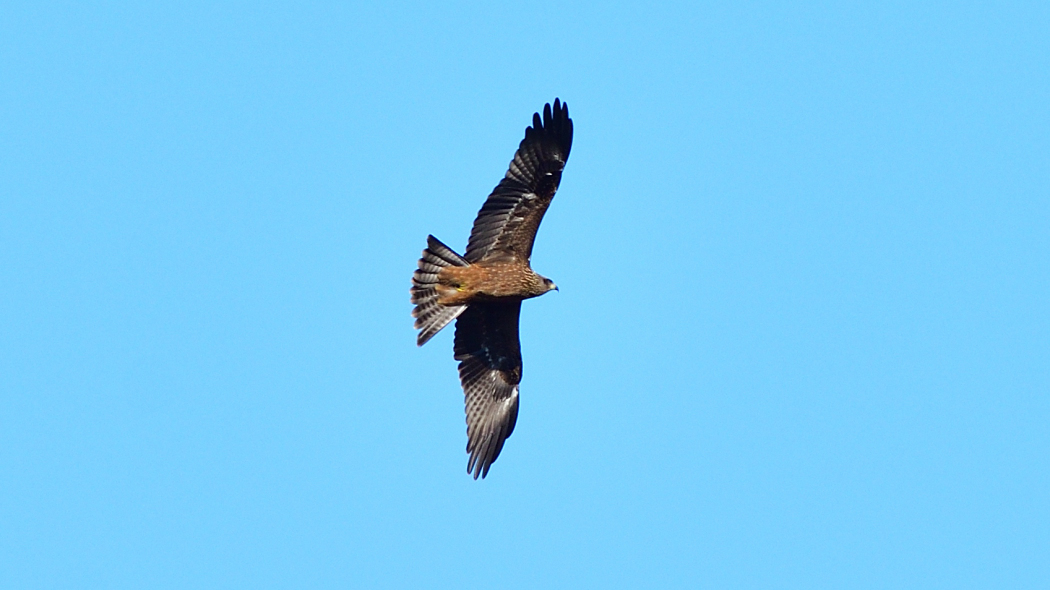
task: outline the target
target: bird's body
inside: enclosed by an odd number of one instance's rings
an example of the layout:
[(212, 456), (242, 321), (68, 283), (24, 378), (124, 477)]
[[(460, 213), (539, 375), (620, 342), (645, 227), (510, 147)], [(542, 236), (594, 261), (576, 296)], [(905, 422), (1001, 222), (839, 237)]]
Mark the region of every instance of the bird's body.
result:
[(459, 255), (431, 235), (413, 276), (411, 293), (416, 327), (421, 330), (416, 341), (421, 346), (453, 320), (457, 320), (454, 350), (465, 395), (469, 461), (467, 471), (484, 478), (515, 426), (522, 367), (518, 328), (521, 301), (558, 289), (553, 282), (531, 270), (530, 259), (536, 231), (560, 183), (561, 173), (571, 149), (573, 127), (567, 107), (556, 99), (553, 106), (546, 104), (542, 119), (535, 113), (504, 178), (482, 206), (475, 221), (465, 255)]
[(521, 300), (541, 295), (549, 291), (548, 280), (535, 273), (528, 264), (506, 261), (488, 263), (480, 262), (464, 267), (447, 267), (439, 271), (437, 281), (438, 303), (445, 306), (462, 305), (480, 301)]

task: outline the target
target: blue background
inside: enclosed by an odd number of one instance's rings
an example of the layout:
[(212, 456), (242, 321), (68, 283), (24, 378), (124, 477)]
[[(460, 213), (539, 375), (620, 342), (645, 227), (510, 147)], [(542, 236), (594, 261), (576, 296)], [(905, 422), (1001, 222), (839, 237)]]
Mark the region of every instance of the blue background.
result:
[[(0, 11), (0, 582), (3, 588), (665, 587), (670, 588), (1047, 588), (1050, 581), (1050, 4), (1033, 2), (633, 4), (629, 3), (389, 3), (355, 6), (226, 4), (5, 4)], [(533, 113), (557, 95), (569, 103), (577, 135), (560, 190), (540, 231), (532, 264), (562, 290), (524, 304), (521, 326), (525, 371), (518, 427), (485, 481), (466, 475), (465, 425), (449, 330), (417, 350), (408, 299), (409, 277), (430, 232), (462, 252), (476, 211), (502, 174)]]

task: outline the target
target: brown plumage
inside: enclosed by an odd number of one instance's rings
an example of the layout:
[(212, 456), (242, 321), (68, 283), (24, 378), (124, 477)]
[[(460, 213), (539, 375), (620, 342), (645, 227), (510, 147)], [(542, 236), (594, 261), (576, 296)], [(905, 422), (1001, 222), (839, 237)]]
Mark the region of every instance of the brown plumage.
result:
[(454, 349), (465, 397), (467, 431), (468, 473), (484, 478), (515, 426), (522, 369), (518, 325), (521, 301), (557, 289), (553, 282), (531, 270), (530, 259), (537, 229), (556, 191), (571, 148), (573, 129), (567, 106), (555, 98), (554, 105), (546, 104), (541, 118), (536, 112), (504, 177), (489, 196), (475, 220), (464, 256), (460, 256), (431, 235), (412, 279), (411, 298), (420, 347), (451, 321), (457, 319)]

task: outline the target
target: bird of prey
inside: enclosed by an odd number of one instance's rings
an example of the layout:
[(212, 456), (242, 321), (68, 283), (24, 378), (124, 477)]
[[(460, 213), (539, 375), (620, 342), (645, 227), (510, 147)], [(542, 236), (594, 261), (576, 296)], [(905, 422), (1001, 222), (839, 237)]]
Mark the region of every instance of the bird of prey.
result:
[(566, 105), (556, 98), (553, 105), (545, 104), (542, 117), (536, 112), (503, 178), (488, 197), (477, 215), (463, 257), (431, 235), (412, 278), (411, 298), (420, 347), (453, 320), (457, 320), (454, 343), (454, 358), (459, 361), (459, 375), (464, 392), (467, 430), (468, 474), (484, 478), (516, 425), (522, 366), (518, 329), (521, 301), (558, 289), (553, 281), (534, 272), (529, 262), (537, 229), (556, 191), (571, 148), (574, 127)]

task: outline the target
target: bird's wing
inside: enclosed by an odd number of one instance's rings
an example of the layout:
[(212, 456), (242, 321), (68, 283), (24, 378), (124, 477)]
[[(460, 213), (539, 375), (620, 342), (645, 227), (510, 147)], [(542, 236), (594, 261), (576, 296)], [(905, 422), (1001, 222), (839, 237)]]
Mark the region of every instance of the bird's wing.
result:
[(459, 373), (465, 396), (465, 408), (468, 438), (467, 451), (470, 455), (467, 470), (475, 479), (486, 476), (491, 465), (499, 455), (507, 438), (511, 435), (515, 426), (518, 410), (519, 385), (522, 369), (518, 328), (521, 301), (511, 302), (474, 302), (457, 320), (454, 349), (456, 360), (460, 360)]
[(480, 210), (474, 223), (464, 258), (473, 263), (482, 260), (513, 259), (529, 262), (537, 229), (559, 185), (562, 172), (571, 148), (573, 133), (573, 123), (569, 117), (567, 105), (555, 99), (553, 109), (550, 104), (545, 105), (542, 120), (538, 113), (534, 114), (532, 126), (526, 128), (525, 134), (503, 180), (497, 185)]

